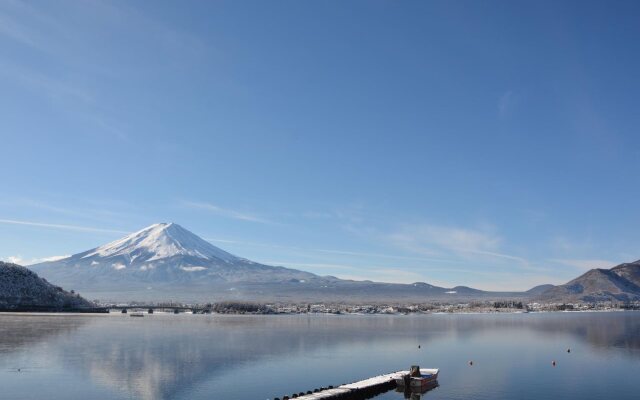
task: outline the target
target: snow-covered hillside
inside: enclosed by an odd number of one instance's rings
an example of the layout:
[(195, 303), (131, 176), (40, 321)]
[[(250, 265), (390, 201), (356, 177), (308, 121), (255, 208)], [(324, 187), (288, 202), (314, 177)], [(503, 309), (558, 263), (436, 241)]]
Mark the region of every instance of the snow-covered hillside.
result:
[(65, 309), (89, 307), (93, 305), (76, 294), (70, 293), (60, 288), (49, 283), (27, 268), (14, 264), (0, 262), (0, 309), (19, 309), (33, 307), (39, 307), (51, 309)]

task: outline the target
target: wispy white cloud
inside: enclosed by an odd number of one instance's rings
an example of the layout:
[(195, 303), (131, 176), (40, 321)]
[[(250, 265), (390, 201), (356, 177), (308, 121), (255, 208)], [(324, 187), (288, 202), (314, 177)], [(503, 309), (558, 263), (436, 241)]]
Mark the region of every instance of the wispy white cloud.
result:
[(442, 258), (432, 258), (422, 257), (408, 256), (389, 254), (376, 253), (364, 252), (359, 252), (338, 250), (322, 249), (308, 249), (311, 251), (323, 253), (333, 254), (354, 256), (358, 257), (362, 257), (383, 258), (401, 260), (409, 260), (429, 262), (444, 263), (459, 263), (459, 261), (450, 259)]
[(207, 268), (206, 267), (198, 266), (182, 266), (179, 268), (187, 272), (197, 272), (207, 270)]
[[(179, 54), (179, 59), (198, 57), (210, 50), (206, 42), (198, 36), (185, 31), (176, 29), (174, 25), (168, 25), (139, 10), (130, 4), (104, 1), (74, 2), (60, 6), (69, 8), (68, 18), (64, 13), (55, 15), (45, 10), (42, 4), (11, 0), (0, 1), (0, 34), (27, 46), (74, 63), (86, 62), (84, 57), (78, 56), (74, 50), (79, 46), (88, 53), (97, 51), (87, 37), (78, 33), (89, 27), (97, 32), (105, 30), (112, 31), (115, 23), (122, 28), (123, 34), (127, 34), (136, 40), (146, 40), (147, 45), (166, 51), (171, 51)], [(89, 26), (86, 21), (91, 21)]]
[(319, 210), (303, 212), (300, 216), (307, 219), (320, 220), (332, 220), (341, 222), (343, 224), (362, 224), (366, 219), (364, 215), (365, 208), (362, 203), (357, 202), (340, 207), (335, 207), (329, 210)]
[(528, 264), (527, 260), (521, 257), (505, 253), (500, 250), (503, 241), (501, 237), (489, 231), (483, 231), (465, 228), (423, 224), (419, 225), (406, 226), (397, 232), (387, 235), (387, 239), (393, 244), (410, 251), (422, 254), (431, 255), (453, 254), (459, 256), (483, 256), (498, 259), (502, 259), (514, 261), (524, 265)]
[[(68, 204), (63, 207), (58, 206), (55, 201), (42, 201), (37, 199), (25, 197), (13, 196), (9, 199), (4, 199), (0, 200), (0, 206), (6, 206), (15, 209), (41, 210), (50, 213), (74, 217), (78, 217), (83, 219), (100, 220), (113, 222), (115, 217), (124, 217), (122, 213), (108, 210), (104, 208), (87, 208), (82, 204), (77, 203), (86, 203), (86, 201), (78, 202), (78, 198), (74, 198), (73, 206), (68, 205), (71, 202), (66, 198), (63, 203)], [(127, 215), (129, 218), (131, 215)]]
[(586, 228), (579, 236), (573, 237), (562, 235), (555, 235), (550, 238), (550, 247), (554, 258), (563, 259), (571, 259), (582, 258), (587, 259), (591, 257), (577, 256), (574, 255), (586, 255), (601, 252), (599, 241), (595, 240), (591, 228)]
[(588, 270), (598, 268), (610, 268), (620, 263), (608, 260), (596, 259), (551, 259), (548, 261), (572, 267), (582, 270)]
[(304, 212), (300, 215), (304, 218), (313, 219), (332, 219), (336, 218), (336, 217), (335, 213), (326, 211), (310, 211), (306, 212)]
[(513, 106), (514, 100), (514, 95), (513, 91), (509, 90), (502, 94), (499, 100), (497, 105), (499, 116), (503, 117), (507, 115)]
[(47, 262), (56, 261), (69, 257), (69, 255), (57, 256), (44, 257), (42, 258), (26, 259), (19, 255), (15, 256), (11, 256), (4, 258), (4, 262), (5, 261), (16, 264), (23, 265), (31, 265), (43, 262)]
[[(448, 288), (459, 286), (467, 286), (482, 290), (497, 291), (524, 291), (540, 284), (561, 284), (567, 281), (561, 277), (552, 275), (548, 273), (528, 270), (522, 271), (498, 271), (480, 270), (472, 268), (464, 269), (438, 268), (431, 268), (423, 270), (410, 269), (395, 267), (363, 267), (343, 265), (322, 264), (318, 265), (309, 264), (307, 268), (322, 271), (323, 267), (329, 270), (336, 268), (334, 275), (340, 278), (358, 280), (370, 280), (389, 283), (404, 283), (425, 282), (436, 286)], [(290, 263), (290, 268), (297, 268), (295, 263)], [(306, 264), (297, 264), (306, 268)]]
[(70, 255), (61, 255), (59, 256), (52, 256), (35, 259), (30, 262), (30, 264), (33, 264), (43, 262), (50, 262), (57, 261), (70, 257)]
[(356, 273), (352, 274), (339, 274), (338, 278), (345, 279), (356, 280), (360, 281), (365, 280), (369, 280), (388, 283), (411, 283), (423, 281), (424, 279), (423, 275), (418, 273), (402, 269), (386, 268), (381, 268), (379, 269), (371, 269), (363, 270), (361, 274)]
[(204, 210), (223, 217), (245, 221), (251, 222), (262, 223), (272, 223), (272, 222), (264, 218), (245, 212), (221, 207), (212, 203), (204, 202), (185, 201), (181, 203), (187, 207), (195, 209), (199, 209)]
[(256, 247), (261, 247), (294, 251), (304, 253), (321, 253), (328, 254), (343, 255), (362, 258), (363, 257), (376, 259), (376, 258), (400, 260), (406, 260), (441, 263), (459, 263), (462, 261), (443, 258), (434, 258), (411, 256), (392, 254), (388, 253), (362, 252), (342, 250), (292, 246), (267, 243), (252, 242), (224, 239), (214, 238), (206, 238), (207, 241), (217, 243)]
[(15, 255), (17, 256), (9, 256), (4, 259), (5, 261), (10, 263), (22, 265), (23, 264), (25, 260), (19, 255)]
[[(120, 47), (125, 55), (116, 58), (119, 62), (106, 65), (94, 61), (102, 56), (99, 42), (105, 33), (114, 34), (113, 26), (122, 27), (115, 34), (167, 55), (162, 66), (171, 67), (192, 65), (189, 61), (200, 60), (210, 53), (205, 42), (197, 36), (176, 29), (137, 10), (134, 6), (105, 1), (73, 2), (60, 5), (56, 10), (68, 9), (61, 12), (53, 12), (43, 3), (7, 0), (0, 2), (0, 40), (4, 43), (11, 43), (38, 55), (40, 62), (36, 65), (31, 62), (31, 57), (10, 57), (0, 61), (0, 78), (20, 85), (29, 90), (36, 96), (45, 98), (56, 106), (56, 110), (72, 114), (76, 124), (84, 125), (82, 131), (88, 134), (105, 134), (123, 141), (132, 141), (129, 127), (103, 107), (94, 83), (102, 81), (107, 77), (120, 80), (128, 74), (137, 74), (150, 68), (139, 68), (135, 62), (128, 62), (136, 58), (127, 56), (125, 47)], [(42, 68), (53, 64), (56, 68)]]
[(62, 224), (58, 224), (41, 222), (18, 220), (8, 219), (0, 219), (0, 224), (20, 225), (46, 228), (66, 230), (86, 232), (107, 233), (111, 233), (126, 234), (131, 233), (126, 231), (100, 228), (83, 226)]
[[(283, 261), (267, 260), (262, 262), (267, 265), (283, 266), (297, 269), (306, 268), (316, 270), (342, 270), (359, 271), (364, 269), (363, 267), (350, 265), (346, 264), (324, 263), (293, 262), (289, 261)], [(377, 267), (366, 267), (374, 269)]]
[(13, 20), (5, 16), (0, 14), (0, 35), (8, 37), (21, 43), (30, 46), (36, 47), (36, 42), (33, 37), (33, 34), (30, 32), (23, 26), (17, 23)]
[(0, 73), (30, 89), (35, 93), (44, 94), (55, 100), (62, 99), (70, 99), (84, 103), (92, 103), (94, 99), (93, 95), (88, 91), (76, 84), (35, 71), (22, 66), (21, 67), (13, 66), (4, 63), (0, 65)]
[(330, 274), (342, 279), (359, 280), (371, 280), (379, 282), (394, 283), (410, 283), (417, 282), (424, 279), (423, 275), (417, 272), (403, 269), (375, 266), (369, 266), (365, 267), (346, 264), (318, 263), (305, 263), (274, 261), (266, 261), (265, 263), (272, 265), (278, 265), (298, 269), (303, 268), (311, 270), (321, 275), (326, 271), (331, 271)]

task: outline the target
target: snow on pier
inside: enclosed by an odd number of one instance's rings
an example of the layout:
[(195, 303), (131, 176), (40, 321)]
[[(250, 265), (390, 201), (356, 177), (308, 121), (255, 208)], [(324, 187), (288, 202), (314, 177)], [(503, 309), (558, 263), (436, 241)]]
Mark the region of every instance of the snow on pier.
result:
[[(362, 398), (378, 394), (396, 387), (396, 379), (401, 378), (409, 374), (409, 371), (398, 371), (392, 373), (377, 376), (353, 383), (342, 385), (336, 388), (332, 388), (321, 390), (315, 389), (314, 392), (301, 393), (283, 397), (282, 400), (292, 399), (295, 398), (299, 400), (330, 400), (337, 399), (346, 400)], [(273, 400), (280, 400), (278, 397)]]

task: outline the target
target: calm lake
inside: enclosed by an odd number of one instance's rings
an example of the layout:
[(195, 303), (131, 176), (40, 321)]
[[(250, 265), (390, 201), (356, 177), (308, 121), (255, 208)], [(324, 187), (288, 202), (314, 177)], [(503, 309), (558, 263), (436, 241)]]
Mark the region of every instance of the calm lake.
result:
[[(485, 315), (343, 316), (296, 315), (290, 316), (238, 316), (157, 314), (136, 318), (118, 314), (102, 315), (0, 315), (0, 399), (240, 399), (268, 399), (324, 386), (341, 384), (417, 365), (440, 368), (439, 387), (423, 395), (422, 399), (637, 399), (640, 391), (640, 312), (611, 312), (603, 313), (489, 314)], [(404, 394), (391, 391), (376, 399), (402, 399)]]

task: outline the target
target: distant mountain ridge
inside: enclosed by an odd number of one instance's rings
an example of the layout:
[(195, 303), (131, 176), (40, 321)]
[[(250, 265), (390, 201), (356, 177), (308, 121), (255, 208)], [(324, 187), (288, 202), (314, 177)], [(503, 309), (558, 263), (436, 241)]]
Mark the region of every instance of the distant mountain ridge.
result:
[(99, 299), (126, 300), (224, 300), (237, 299), (263, 301), (371, 301), (439, 299), (443, 300), (496, 297), (521, 297), (527, 295), (522, 293), (509, 293), (487, 292), (467, 287), (443, 288), (420, 282), (412, 284), (397, 284), (344, 280), (329, 276), (319, 276), (315, 274), (290, 268), (260, 264), (231, 254), (213, 245), (175, 223), (158, 223), (107, 244), (59, 260), (37, 264), (30, 267), (48, 280)]
[(22, 266), (10, 263), (0, 262), (0, 309), (5, 310), (61, 310), (94, 307), (91, 303), (76, 294), (68, 292), (59, 287), (52, 284), (41, 278), (34, 272)]
[(539, 295), (555, 287), (554, 285), (550, 284), (544, 284), (533, 287), (525, 292), (531, 295)]
[(306, 301), (377, 302), (400, 301), (412, 302), (429, 301), (464, 301), (508, 298), (549, 302), (640, 301), (640, 261), (622, 264), (610, 269), (594, 269), (563, 285), (539, 285), (525, 292), (489, 292), (463, 286), (444, 288), (421, 282), (402, 284), (346, 280), (330, 276), (322, 276), (295, 269), (261, 264), (229, 253), (213, 245), (175, 223), (158, 223), (107, 244), (61, 259), (29, 266), (36, 272), (55, 284), (82, 292), (92, 298), (114, 300), (153, 300), (210, 301), (233, 300), (297, 302)]
[(548, 301), (576, 302), (579, 301), (587, 302), (608, 301), (631, 301), (640, 300), (640, 260), (634, 262), (621, 264), (610, 269), (591, 269), (582, 275), (563, 285), (555, 286), (539, 294), (541, 300)]

